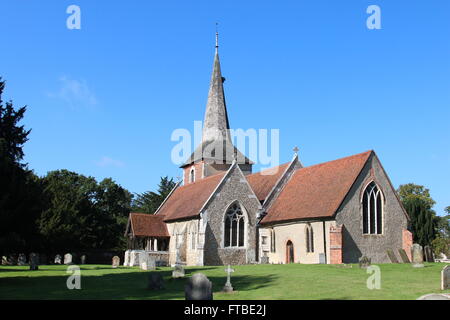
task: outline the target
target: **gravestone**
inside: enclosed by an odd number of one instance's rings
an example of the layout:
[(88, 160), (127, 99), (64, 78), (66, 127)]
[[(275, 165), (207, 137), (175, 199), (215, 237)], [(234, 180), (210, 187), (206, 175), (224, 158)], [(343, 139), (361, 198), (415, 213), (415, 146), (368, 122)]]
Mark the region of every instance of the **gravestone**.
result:
[(319, 253), (319, 264), (326, 264), (325, 254), (323, 253)]
[(441, 272), (441, 290), (445, 290), (450, 289), (450, 265), (448, 265), (444, 267)]
[(267, 256), (262, 256), (261, 259), (260, 263), (263, 264), (268, 264), (269, 262), (269, 257)]
[(213, 300), (212, 283), (204, 274), (200, 273), (196, 273), (188, 280), (185, 286), (185, 300)]
[(164, 281), (162, 276), (161, 273), (157, 272), (150, 272), (148, 276), (148, 289), (153, 290), (160, 290), (164, 289)]
[(227, 280), (225, 285), (223, 289), (223, 291), (228, 293), (233, 292), (233, 288), (231, 282), (231, 273), (234, 272), (234, 268), (233, 270), (229, 264), (228, 266), (225, 270), (226, 273), (227, 271)]
[(148, 270), (156, 270), (156, 257), (150, 256), (148, 256), (147, 261), (147, 266)]
[(412, 249), (412, 266), (417, 268), (424, 267), (423, 262), (423, 253), (422, 246), (421, 246), (418, 244), (413, 244)]
[(398, 249), (398, 252), (401, 258), (403, 263), (410, 263), (410, 260), (405, 250), (403, 249)]
[(72, 254), (68, 253), (64, 255), (64, 263), (65, 265), (69, 265), (72, 264)]
[(9, 265), (17, 265), (17, 256), (14, 254), (12, 254), (8, 256), (8, 259)]
[(176, 264), (173, 271), (172, 272), (172, 278), (183, 278), (185, 276), (185, 272), (184, 267), (180, 264)]
[(424, 247), (424, 251), (425, 261), (428, 262), (435, 262), (432, 248), (428, 245)]
[(428, 294), (420, 297), (416, 300), (450, 300), (450, 294), (441, 294), (431, 293), (433, 294)]
[(30, 270), (38, 270), (39, 258), (38, 254), (34, 253), (31, 253), (30, 256), (29, 260), (30, 262)]
[(124, 264), (122, 265), (126, 266), (129, 266), (130, 260), (130, 250), (126, 250), (124, 254)]
[(60, 254), (58, 254), (55, 256), (54, 263), (55, 264), (61, 264), (62, 262), (62, 258)]
[(6, 256), (2, 256), (2, 265), (9, 265), (9, 262), (7, 257)]
[(368, 257), (364, 255), (365, 256), (360, 257), (359, 260), (359, 267), (362, 268), (369, 268), (367, 267), (371, 266), (371, 258)]
[(120, 258), (118, 256), (114, 256), (112, 259), (112, 268), (116, 268), (120, 266)]
[(48, 263), (47, 255), (45, 254), (39, 254), (39, 264), (42, 265), (47, 265)]
[(20, 255), (19, 253), (18, 260), (18, 265), (21, 266), (25, 266), (27, 264), (26, 261), (26, 255), (22, 253)]
[(87, 259), (86, 255), (82, 255), (80, 259), (80, 264), (86, 264)]
[(388, 249), (386, 252), (392, 264), (393, 263), (399, 263), (399, 262), (394, 253), (392, 249)]
[(139, 266), (140, 264), (139, 259), (139, 255), (142, 250), (132, 250), (130, 253), (130, 266)]
[(148, 270), (149, 262), (149, 256), (147, 252), (140, 252), (139, 255), (139, 265), (142, 270)]

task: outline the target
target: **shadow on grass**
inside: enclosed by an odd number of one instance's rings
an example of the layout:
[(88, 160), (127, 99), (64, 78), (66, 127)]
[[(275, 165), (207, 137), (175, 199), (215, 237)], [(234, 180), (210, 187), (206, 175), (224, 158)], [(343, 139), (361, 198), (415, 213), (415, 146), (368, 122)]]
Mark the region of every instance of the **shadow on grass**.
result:
[[(184, 288), (188, 278), (197, 272), (203, 272), (212, 268), (192, 268), (186, 269), (186, 278), (172, 279), (172, 269), (145, 272), (138, 270), (132, 272), (85, 275), (81, 277), (81, 290), (69, 290), (66, 285), (69, 275), (53, 276), (21, 276), (0, 278), (0, 299), (48, 299), (53, 300), (86, 299), (113, 300), (134, 299), (144, 299), (161, 300), (184, 299)], [(240, 292), (249, 291), (270, 286), (275, 279), (275, 275), (261, 276), (249, 276), (232, 276), (233, 287)], [(161, 290), (147, 290), (148, 274), (151, 272), (158, 272), (162, 274), (164, 279), (165, 289)], [(226, 276), (206, 275), (213, 284), (213, 293), (220, 293), (226, 281)]]

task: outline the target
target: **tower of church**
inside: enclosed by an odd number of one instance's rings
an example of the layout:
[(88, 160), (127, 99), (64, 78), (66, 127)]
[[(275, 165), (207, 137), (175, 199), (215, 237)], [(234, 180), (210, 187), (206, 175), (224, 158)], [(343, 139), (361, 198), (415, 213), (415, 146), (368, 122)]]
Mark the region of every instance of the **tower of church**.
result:
[(192, 183), (208, 176), (227, 170), (234, 161), (238, 163), (244, 174), (248, 174), (252, 172), (252, 162), (235, 147), (232, 142), (231, 137), (223, 84), (226, 79), (222, 76), (218, 51), (218, 34), (216, 31), (216, 41), (214, 61), (203, 125), (202, 140), (200, 144), (189, 158), (181, 167), (184, 171), (184, 184)]

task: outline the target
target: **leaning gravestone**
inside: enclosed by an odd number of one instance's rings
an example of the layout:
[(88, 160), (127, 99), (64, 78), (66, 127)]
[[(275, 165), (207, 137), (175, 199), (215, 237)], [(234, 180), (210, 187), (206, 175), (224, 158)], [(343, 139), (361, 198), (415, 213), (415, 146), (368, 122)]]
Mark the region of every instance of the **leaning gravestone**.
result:
[(403, 249), (398, 249), (398, 252), (401, 258), (403, 263), (410, 263), (410, 260), (405, 250)]
[(86, 259), (87, 261), (86, 255), (82, 255), (80, 259), (80, 263), (82, 264), (86, 264)]
[(185, 286), (185, 300), (213, 300), (212, 283), (204, 274), (200, 273), (196, 273), (188, 280)]
[(392, 263), (399, 263), (399, 262), (396, 257), (392, 249), (388, 249), (386, 252), (389, 258)]
[(112, 268), (116, 268), (120, 266), (120, 258), (118, 256), (114, 256), (112, 259)]
[(130, 260), (130, 250), (126, 250), (124, 256), (124, 263), (123, 265), (125, 266), (129, 266)]
[(359, 260), (359, 267), (362, 268), (369, 268), (367, 267), (371, 266), (371, 259), (368, 257), (364, 255), (365, 256), (362, 256)]
[(25, 266), (27, 264), (26, 261), (26, 255), (22, 253), (20, 255), (19, 253), (18, 260), (18, 265), (21, 266)]
[(72, 264), (72, 254), (68, 253), (64, 255), (64, 264), (68, 265), (71, 264)]
[(444, 267), (441, 272), (441, 290), (445, 290), (450, 289), (450, 265), (448, 265)]
[(161, 273), (157, 272), (150, 272), (148, 276), (148, 289), (151, 290), (160, 290), (164, 289), (164, 281), (162, 276)]
[(61, 255), (57, 254), (55, 257), (54, 262), (54, 264), (60, 264), (62, 263), (62, 259)]
[(430, 262), (434, 263), (435, 262), (433, 254), (433, 251), (431, 247), (427, 245), (427, 246), (424, 247), (424, 251), (425, 259), (426, 262)]
[(30, 262), (30, 270), (38, 270), (38, 266), (39, 262), (38, 255), (35, 253), (31, 253), (30, 256), (29, 260)]
[(421, 246), (418, 244), (413, 244), (412, 249), (412, 266), (417, 268), (424, 267), (423, 262), (423, 253), (422, 246)]
[(183, 278), (185, 275), (185, 271), (183, 266), (179, 264), (176, 264), (173, 271), (172, 272), (172, 278)]

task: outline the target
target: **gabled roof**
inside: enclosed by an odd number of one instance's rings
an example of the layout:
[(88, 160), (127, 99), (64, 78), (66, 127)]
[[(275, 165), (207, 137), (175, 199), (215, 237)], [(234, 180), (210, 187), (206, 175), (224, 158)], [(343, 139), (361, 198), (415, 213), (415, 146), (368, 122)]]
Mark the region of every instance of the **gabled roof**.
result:
[(170, 237), (166, 224), (163, 222), (164, 216), (160, 215), (156, 215), (143, 213), (130, 213), (129, 218), (129, 222), (131, 225), (131, 232), (134, 236), (163, 237)]
[(164, 221), (192, 218), (200, 214), (200, 211), (227, 172), (227, 171), (201, 179), (195, 182), (176, 188), (159, 209), (156, 214), (157, 216), (164, 215)]
[(246, 176), (247, 179), (251, 187), (258, 198), (258, 200), (263, 201), (266, 199), (272, 189), (278, 181), (285, 171), (291, 162), (287, 163)]
[(369, 151), (360, 154), (312, 166), (297, 169), (268, 210), (267, 214), (260, 223), (264, 224), (287, 221), (304, 219), (332, 217), (336, 212), (347, 194), (361, 172), (365, 164), (373, 151)]

